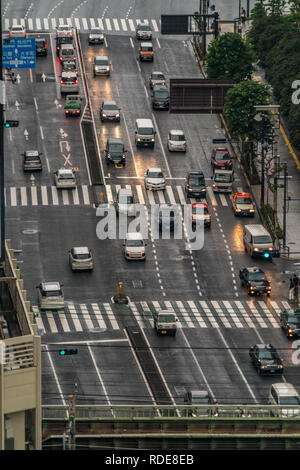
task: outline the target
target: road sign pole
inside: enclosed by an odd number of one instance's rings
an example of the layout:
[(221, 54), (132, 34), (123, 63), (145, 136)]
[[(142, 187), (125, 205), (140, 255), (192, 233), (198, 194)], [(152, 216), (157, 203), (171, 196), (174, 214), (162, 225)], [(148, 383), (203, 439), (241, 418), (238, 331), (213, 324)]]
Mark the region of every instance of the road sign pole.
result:
[[(4, 261), (5, 253), (5, 231), (4, 210), (5, 212), (4, 203), (4, 117), (3, 113), (4, 109), (4, 105), (3, 101), (6, 93), (1, 93), (0, 106), (0, 262)], [(4, 86), (3, 81), (2, 54), (2, 1), (0, 0), (0, 11), (1, 15), (0, 26), (0, 78), (1, 92)]]

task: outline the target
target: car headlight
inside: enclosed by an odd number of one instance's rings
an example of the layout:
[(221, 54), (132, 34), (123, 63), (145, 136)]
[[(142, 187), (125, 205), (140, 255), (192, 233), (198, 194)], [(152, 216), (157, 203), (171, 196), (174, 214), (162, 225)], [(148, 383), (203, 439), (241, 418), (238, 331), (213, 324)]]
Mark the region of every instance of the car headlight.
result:
[(109, 66), (108, 67), (107, 65), (106, 70), (109, 71)]
[(107, 115), (103, 113), (102, 115), (103, 117), (107, 117)]
[(258, 248), (254, 248), (254, 251), (257, 252), (259, 251)]
[(153, 138), (150, 140), (153, 142), (156, 140)]
[(117, 119), (120, 115), (118, 114), (116, 114)]
[(266, 367), (263, 365), (261, 365), (260, 368), (263, 369)]
[(108, 152), (107, 157), (109, 157), (110, 159), (111, 156)]
[(214, 183), (211, 185), (214, 187), (216, 187), (216, 184)]
[(254, 209), (250, 209), (249, 213), (250, 212), (255, 212), (255, 210)]
[(279, 368), (283, 368), (283, 365), (279, 365)]
[(236, 209), (236, 212), (241, 212), (241, 210), (240, 209)]
[(137, 141), (141, 141), (140, 137), (139, 139), (138, 137)]
[(104, 34), (100, 35), (100, 39), (104, 39), (104, 35), (102, 35)]
[(271, 251), (274, 249), (272, 247), (268, 249)]

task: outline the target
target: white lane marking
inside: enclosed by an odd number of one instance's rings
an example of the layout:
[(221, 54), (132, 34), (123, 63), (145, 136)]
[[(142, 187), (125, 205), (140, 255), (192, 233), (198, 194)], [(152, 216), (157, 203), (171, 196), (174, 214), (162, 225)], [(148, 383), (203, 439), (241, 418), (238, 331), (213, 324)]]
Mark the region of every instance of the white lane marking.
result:
[(33, 20), (32, 19), (28, 19), (28, 28), (29, 30), (33, 30), (34, 29), (33, 26)]
[(69, 197), (68, 190), (66, 189), (62, 189), (61, 191), (63, 200), (63, 204), (65, 205), (69, 205)]
[(107, 393), (106, 388), (103, 381), (99, 371), (100, 366), (98, 357), (98, 364), (96, 361), (91, 348), (90, 344), (88, 344), (88, 349), (92, 359), (96, 372), (97, 375), (102, 388), (103, 389), (106, 400), (109, 406), (111, 406), (111, 403), (109, 397)]
[(88, 186), (86, 185), (82, 185), (82, 190), (84, 203), (85, 205), (89, 205), (90, 203), (88, 188)]
[(213, 206), (217, 206), (217, 203), (215, 198), (214, 193), (211, 187), (207, 187), (206, 190), (209, 197), (211, 201), (211, 203)]
[(157, 193), (159, 198), (159, 202), (162, 204), (165, 204), (166, 203), (163, 191), (161, 190), (157, 191)]
[(235, 312), (234, 311), (233, 307), (231, 306), (229, 301), (223, 301), (223, 303), (230, 316), (236, 327), (241, 328), (243, 328), (243, 325), (238, 318)]
[(94, 327), (93, 323), (88, 311), (86, 304), (80, 304), (79, 306), (81, 310), (82, 317), (87, 326), (88, 330), (93, 329)]
[(118, 22), (118, 20), (114, 18), (113, 21), (114, 26), (116, 31), (119, 31), (120, 30)]
[(252, 389), (249, 384), (247, 380), (239, 366), (228, 344), (224, 338), (221, 331), (218, 328), (218, 332), (228, 352), (236, 366), (236, 367), (240, 374), (243, 380), (255, 403), (258, 403), (254, 393), (253, 393)]
[(253, 301), (247, 301), (249, 307), (252, 313), (259, 324), (260, 327), (263, 328), (268, 328), (267, 324), (264, 321), (259, 314), (259, 313), (254, 304)]
[(89, 28), (88, 25), (87, 20), (86, 18), (82, 18), (83, 29), (86, 30), (90, 29)]
[(252, 328), (255, 328), (255, 326), (245, 309), (241, 302), (239, 301), (234, 301), (237, 307), (244, 318), (248, 326)]
[(156, 204), (155, 201), (153, 193), (151, 190), (148, 190), (146, 191), (150, 205), (154, 205)]
[(111, 24), (109, 19), (107, 18), (105, 18), (105, 20), (107, 28), (109, 31), (112, 30)]
[(127, 29), (126, 20), (124, 19), (119, 20), (121, 21), (121, 23), (123, 31), (127, 31)]
[(220, 307), (220, 306), (217, 301), (211, 301), (211, 303), (215, 310), (218, 316), (218, 319), (219, 317), (226, 328), (231, 328), (231, 324), (230, 323), (227, 319), (223, 311)]
[(188, 304), (191, 309), (192, 313), (200, 326), (200, 327), (205, 328), (207, 328), (207, 326), (203, 319), (202, 318), (194, 302), (192, 301), (187, 301)]
[(46, 318), (47, 317), (51, 332), (53, 333), (57, 333), (58, 332), (57, 328), (52, 312), (47, 312), (46, 314)]
[(185, 307), (184, 306), (182, 301), (176, 301), (176, 303), (183, 317), (189, 328), (195, 328), (195, 326), (192, 321)]
[(11, 187), (10, 190), (11, 206), (16, 206), (17, 204), (16, 188), (15, 187)]
[(27, 206), (27, 194), (26, 187), (22, 187), (20, 188), (21, 198), (21, 205), (23, 206)]
[(277, 328), (281, 328), (280, 327), (279, 323), (275, 320), (272, 314), (269, 310), (268, 307), (264, 301), (258, 301), (258, 302), (260, 306), (263, 310), (265, 315), (266, 315), (268, 319), (271, 323), (273, 327)]
[(153, 329), (154, 328), (154, 324), (151, 310), (146, 301), (141, 301), (140, 303), (144, 312), (148, 315), (146, 315), (147, 321), (148, 319), (151, 325)]
[(78, 18), (74, 18), (75, 24), (76, 29), (80, 29), (80, 22)]
[(95, 314), (95, 316), (100, 328), (102, 329), (106, 329), (106, 325), (102, 315), (99, 308), (98, 304), (92, 303), (91, 305), (93, 310)]
[(42, 29), (41, 24), (41, 20), (38, 18), (36, 18), (36, 28), (37, 30), (41, 30)]
[(202, 308), (203, 309), (207, 319), (208, 319), (211, 325), (215, 328), (219, 328), (219, 326), (215, 319), (214, 318), (213, 314), (207, 304), (206, 301), (199, 301), (200, 304)]
[(228, 206), (227, 199), (226, 201), (226, 196), (223, 194), (218, 195), (220, 196), (220, 199), (223, 206)]
[(45, 186), (41, 186), (41, 191), (42, 201), (42, 205), (48, 205), (48, 198), (47, 187)]
[(56, 29), (56, 19), (54, 18), (51, 19), (52, 29)]
[(186, 205), (186, 203), (184, 195), (182, 188), (182, 187), (177, 185), (176, 187), (180, 202), (182, 205)]
[(119, 329), (118, 323), (117, 322), (115, 318), (112, 310), (109, 304), (108, 303), (104, 303), (103, 305), (107, 314), (107, 317), (111, 324), (114, 330)]
[(61, 400), (63, 405), (66, 406), (66, 404), (58, 378), (56, 372), (51, 356), (50, 351), (49, 353), (48, 345), (43, 344), (42, 347), (44, 347), (46, 350), (48, 354), (49, 361), (52, 369), (55, 380), (59, 393)]
[(79, 320), (78, 316), (76, 312), (76, 309), (73, 303), (68, 303), (68, 309), (70, 313), (71, 318), (75, 327), (75, 330), (78, 331), (83, 331), (83, 329)]
[(111, 185), (106, 185), (107, 201), (109, 204), (113, 204), (114, 202), (114, 198), (113, 200)]
[[(131, 47), (134, 48), (134, 46), (132, 38), (130, 36), (129, 40), (130, 40)], [(139, 65), (139, 64), (138, 63), (138, 65)]]
[(143, 204), (144, 206), (145, 202), (144, 197), (141, 185), (137, 185), (136, 188), (137, 193), (138, 197), (139, 204)]
[(32, 186), (31, 189), (31, 194), (32, 204), (33, 206), (37, 206), (38, 204), (37, 194), (37, 190), (36, 186)]
[(171, 186), (166, 186), (166, 190), (171, 204), (176, 204), (176, 201), (174, 196), (173, 191)]
[(134, 164), (136, 175), (138, 177), (139, 177), (139, 173), (138, 168), (137, 166), (135, 157), (133, 148), (131, 142), (131, 137), (128, 130), (127, 121), (125, 116), (125, 112), (123, 112), (123, 120), (125, 127), (127, 135), (130, 148)]
[(137, 308), (135, 304), (135, 303), (130, 301), (128, 304), (138, 324), (142, 329), (146, 327), (143, 320), (141, 318), (140, 313), (139, 313)]
[(162, 141), (159, 129), (154, 113), (152, 113), (152, 119), (155, 125), (156, 130), (157, 134), (160, 144), (162, 152), (167, 170), (168, 175), (167, 176), (171, 178), (171, 173), (167, 158), (164, 147)]
[(57, 205), (59, 204), (58, 197), (57, 188), (55, 186), (51, 186), (52, 197), (52, 201), (53, 205)]
[(159, 41), (157, 37), (156, 40), (159, 48), (161, 48), (160, 42)]
[(95, 19), (94, 18), (90, 18), (90, 21), (91, 29), (95, 28), (96, 24), (95, 26)]
[(103, 31), (104, 27), (103, 22), (101, 18), (98, 18), (98, 24), (99, 26)]

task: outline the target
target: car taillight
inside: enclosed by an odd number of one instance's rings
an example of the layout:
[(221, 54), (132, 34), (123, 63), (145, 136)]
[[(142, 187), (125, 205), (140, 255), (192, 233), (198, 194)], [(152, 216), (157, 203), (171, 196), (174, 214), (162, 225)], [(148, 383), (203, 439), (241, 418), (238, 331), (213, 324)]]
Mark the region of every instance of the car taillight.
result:
[(73, 81), (73, 84), (77, 84), (78, 82), (77, 78), (76, 80)]
[(65, 84), (66, 82), (63, 80), (61, 80), (61, 84)]
[(69, 114), (69, 111), (68, 110), (64, 111), (67, 113), (65, 114)]
[(79, 114), (81, 112), (78, 110), (76, 110), (76, 113)]

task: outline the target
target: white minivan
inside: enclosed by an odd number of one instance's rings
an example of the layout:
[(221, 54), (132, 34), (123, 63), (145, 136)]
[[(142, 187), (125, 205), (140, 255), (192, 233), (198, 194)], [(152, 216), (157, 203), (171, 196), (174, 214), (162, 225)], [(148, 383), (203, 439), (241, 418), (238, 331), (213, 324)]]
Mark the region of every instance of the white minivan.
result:
[(252, 257), (260, 257), (271, 260), (274, 253), (274, 245), (271, 236), (264, 226), (260, 224), (250, 224), (244, 226), (243, 233), (243, 240), (245, 252), (249, 254)]
[(145, 146), (154, 148), (156, 131), (155, 131), (153, 123), (151, 119), (136, 119), (135, 126), (135, 142), (137, 147)]
[(146, 253), (145, 248), (146, 244), (143, 239), (142, 234), (139, 232), (131, 232), (126, 234), (126, 238), (123, 244), (124, 248), (124, 253), (125, 259), (130, 260), (145, 260), (146, 258)]
[(56, 281), (52, 282), (42, 282), (37, 286), (38, 290), (38, 297), (40, 309), (45, 309), (55, 310), (64, 308), (64, 296), (61, 288), (63, 285)]
[(60, 49), (59, 52), (59, 57), (60, 61), (69, 61), (76, 60), (76, 57), (74, 48), (72, 44), (62, 44)]
[(75, 72), (62, 72), (61, 76), (60, 87), (61, 94), (68, 93), (72, 94), (77, 93), (79, 93), (79, 87), (77, 75)]

